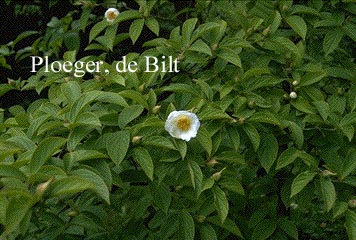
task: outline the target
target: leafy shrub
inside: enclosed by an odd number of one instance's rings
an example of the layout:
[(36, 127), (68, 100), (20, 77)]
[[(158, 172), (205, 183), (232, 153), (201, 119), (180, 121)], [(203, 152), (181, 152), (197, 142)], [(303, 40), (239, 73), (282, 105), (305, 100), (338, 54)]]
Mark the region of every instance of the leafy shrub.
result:
[[(204, 1), (178, 2), (141, 0), (136, 3), (110, 1), (101, 5), (93, 1), (73, 1), (73, 9), (62, 19), (53, 17), (29, 48), (15, 49), (17, 44), (36, 32), (24, 32), (14, 41), (1, 46), (0, 66), (12, 68), (6, 61), (15, 54), (17, 61), (27, 61), (33, 55), (48, 56), (49, 61), (103, 61), (99, 72), (76, 77), (74, 72), (48, 71), (43, 67), (26, 79), (13, 80), (0, 86), (0, 96), (13, 89), (20, 91), (34, 90), (43, 97), (26, 104), (12, 106), (0, 111), (0, 174), (1, 178), (0, 209), (1, 237), (5, 239), (266, 239), (356, 239), (356, 215), (355, 211), (356, 161), (355, 134), (356, 118), (356, 66), (355, 62), (356, 20), (356, 3), (346, 0), (320, 1)], [(173, 110), (188, 110), (197, 114), (201, 124), (196, 137), (186, 141), (172, 137), (164, 128), (167, 117)], [(142, 67), (146, 56), (171, 56), (179, 61), (179, 72), (158, 71), (116, 72), (115, 65), (124, 57)], [(104, 13), (108, 7), (116, 7), (120, 11), (113, 23), (106, 21)], [(24, 69), (28, 69), (28, 63), (23, 63)]]

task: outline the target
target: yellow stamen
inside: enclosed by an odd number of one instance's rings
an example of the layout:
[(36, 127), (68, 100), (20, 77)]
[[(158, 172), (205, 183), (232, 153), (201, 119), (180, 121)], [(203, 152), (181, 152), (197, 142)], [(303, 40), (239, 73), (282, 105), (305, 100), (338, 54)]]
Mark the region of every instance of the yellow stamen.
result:
[(191, 119), (189, 117), (182, 115), (184, 116), (180, 116), (177, 121), (177, 125), (180, 130), (185, 131), (189, 130), (191, 126), (192, 122), (191, 124)]
[(115, 12), (111, 11), (112, 12), (109, 12), (107, 16), (109, 20), (113, 20), (117, 17), (116, 16)]

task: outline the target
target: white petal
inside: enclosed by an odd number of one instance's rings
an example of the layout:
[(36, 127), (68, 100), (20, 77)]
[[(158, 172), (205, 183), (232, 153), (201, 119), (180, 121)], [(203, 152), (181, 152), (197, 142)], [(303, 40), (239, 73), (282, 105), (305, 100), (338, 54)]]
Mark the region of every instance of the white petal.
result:
[[(200, 124), (198, 117), (193, 113), (186, 111), (174, 111), (169, 114), (169, 115), (165, 123), (165, 130), (168, 131), (171, 136), (180, 139), (187, 141), (188, 141), (192, 138), (196, 137)], [(189, 118), (191, 122), (191, 124), (190, 128), (186, 131), (181, 130), (177, 125), (177, 118), (184, 116), (185, 116)]]
[(108, 17), (109, 13), (114, 13), (116, 17), (119, 13), (119, 11), (115, 8), (109, 8), (105, 13), (105, 15), (104, 15), (107, 21), (112, 23), (112, 21), (113, 23), (115, 19), (109, 19)]

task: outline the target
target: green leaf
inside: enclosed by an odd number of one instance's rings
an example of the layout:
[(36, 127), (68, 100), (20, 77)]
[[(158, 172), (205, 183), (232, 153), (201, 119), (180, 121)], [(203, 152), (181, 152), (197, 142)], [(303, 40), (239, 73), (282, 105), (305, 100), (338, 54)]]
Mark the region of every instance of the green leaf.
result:
[(152, 159), (149, 153), (145, 148), (141, 147), (138, 147), (134, 149), (134, 158), (135, 160), (140, 166), (147, 176), (151, 181), (153, 180), (153, 176), (154, 168)]
[(238, 54), (238, 52), (229, 48), (221, 48), (218, 53), (217, 56), (225, 60), (230, 63), (234, 64), (236, 66), (241, 68), (242, 67), (241, 62), (241, 60)]
[(349, 69), (341, 67), (327, 67), (326, 70), (328, 74), (328, 76), (332, 77), (337, 78), (345, 79), (351, 81), (356, 81), (355, 73), (356, 72), (351, 69)]
[(313, 102), (314, 105), (318, 111), (323, 120), (326, 121), (330, 114), (330, 107), (328, 103), (324, 101), (317, 101)]
[(248, 123), (247, 123), (243, 125), (243, 130), (244, 130), (246, 134), (249, 138), (252, 144), (255, 151), (259, 148), (260, 142), (260, 136), (257, 130), (252, 124)]
[(142, 144), (146, 146), (150, 146), (161, 147), (170, 149), (174, 150), (178, 150), (177, 149), (169, 139), (165, 137), (161, 136), (150, 136), (146, 138), (143, 138), (142, 143)]
[(192, 18), (187, 20), (183, 23), (182, 30), (182, 41), (183, 47), (185, 47), (189, 45), (191, 40), (192, 34), (194, 30), (196, 24), (198, 20), (197, 18)]
[(129, 147), (130, 143), (130, 133), (127, 131), (120, 131), (113, 133), (109, 133), (105, 135), (106, 141), (106, 147), (108, 154), (114, 163), (118, 166), (122, 162), (125, 157)]
[(334, 51), (339, 45), (340, 42), (343, 37), (344, 33), (343, 32), (340, 28), (336, 28), (336, 29), (329, 31), (326, 34), (323, 41), (323, 49), (325, 53), (325, 55), (327, 55)]
[(83, 125), (76, 127), (71, 131), (69, 135), (68, 140), (67, 146), (69, 151), (73, 151), (84, 137), (92, 131), (93, 131), (93, 128), (90, 126), (86, 126)]
[(41, 141), (36, 149), (33, 154), (30, 164), (30, 169), (31, 173), (36, 173), (43, 164), (56, 152), (65, 144), (67, 140), (63, 138), (57, 137), (48, 137)]
[(349, 113), (345, 115), (344, 116), (340, 121), (340, 126), (345, 126), (356, 123), (356, 112), (351, 112), (353, 113)]
[(104, 159), (109, 157), (107, 155), (95, 150), (75, 150), (77, 151), (70, 152), (66, 154), (64, 158), (69, 158), (73, 161), (78, 162), (90, 160), (95, 159)]
[(302, 17), (296, 16), (297, 15), (293, 15), (286, 18), (286, 21), (291, 28), (304, 40), (305, 40), (306, 35), (307, 31), (307, 27), (305, 22)]
[(190, 160), (189, 162), (188, 160), (188, 168), (190, 175), (191, 180), (193, 188), (196, 190), (197, 196), (199, 196), (201, 192), (202, 188), (203, 174), (199, 165), (194, 160)]
[(336, 193), (334, 185), (330, 179), (328, 178), (320, 178), (321, 191), (322, 193), (325, 209), (328, 213), (334, 205), (336, 200)]
[(209, 217), (208, 216), (207, 221), (222, 228), (227, 230), (228, 231), (232, 233), (236, 236), (240, 237), (243, 239), (242, 233), (241, 232), (237, 225), (236, 226), (235, 222), (228, 218), (227, 217), (223, 224), (221, 221), (218, 216), (212, 216), (214, 217)]
[(133, 19), (140, 18), (142, 17), (139, 11), (137, 10), (125, 10), (127, 11), (120, 12), (120, 13), (116, 18), (113, 24), (118, 23), (129, 20)]
[(9, 91), (13, 89), (14, 89), (16, 88), (12, 85), (6, 84), (0, 84), (0, 97), (7, 93)]
[(129, 31), (129, 35), (133, 43), (134, 45), (135, 43), (139, 37), (142, 31), (144, 24), (145, 20), (143, 19), (135, 19), (130, 26)]
[(188, 50), (202, 53), (206, 54), (210, 56), (212, 56), (212, 53), (210, 48), (205, 42), (200, 39), (199, 39), (193, 43)]
[(252, 68), (246, 71), (243, 75), (241, 79), (241, 81), (245, 81), (253, 77), (260, 77), (262, 75), (270, 75), (271, 73), (269, 69), (267, 68), (262, 67), (260, 68)]
[(275, 221), (273, 220), (268, 219), (264, 219), (257, 225), (252, 234), (252, 240), (263, 240), (267, 239), (273, 234), (276, 229), (277, 225)]
[(219, 119), (231, 119), (231, 117), (221, 109), (209, 106), (207, 106), (199, 113), (198, 114), (199, 118), (201, 121)]
[(225, 223), (224, 222), (227, 217), (229, 210), (229, 206), (227, 198), (224, 191), (219, 188), (218, 186), (214, 186), (212, 189), (212, 190), (214, 197), (214, 204), (219, 216), (221, 223)]
[(149, 107), (145, 98), (139, 92), (131, 90), (125, 90), (118, 93), (123, 97), (132, 99), (133, 101), (138, 103), (143, 106), (147, 109), (149, 109)]
[(275, 114), (272, 113), (268, 111), (260, 111), (255, 113), (254, 113), (248, 120), (252, 122), (258, 122), (272, 124), (280, 127), (281, 123), (278, 118), (276, 118)]
[(93, 189), (102, 199), (106, 201), (106, 203), (110, 204), (110, 195), (109, 190), (104, 181), (98, 174), (90, 170), (86, 169), (77, 169), (79, 170), (72, 171), (72, 174), (76, 176), (78, 176), (90, 182), (95, 186)]
[(68, 50), (71, 51), (76, 50), (80, 48), (80, 38), (79, 33), (73, 30), (71, 31), (69, 31), (64, 34), (64, 43)]
[(235, 151), (239, 151), (238, 150), (240, 146), (240, 135), (237, 129), (233, 127), (229, 127), (231, 128), (227, 128), (227, 132), (231, 140), (231, 142)]
[(324, 71), (321, 71), (317, 72), (309, 72), (303, 75), (302, 79), (301, 77), (301, 81), (299, 85), (300, 86), (306, 86), (311, 85), (318, 82), (323, 79), (323, 78), (327, 76), (326, 72)]
[(102, 125), (99, 118), (95, 113), (91, 112), (83, 112), (78, 115), (74, 123), (70, 125), (70, 129), (71, 128), (81, 125), (86, 125), (91, 126), (94, 128), (101, 127)]
[(121, 129), (125, 127), (126, 125), (139, 116), (140, 116), (144, 109), (144, 107), (140, 105), (131, 105), (121, 110), (123, 111), (119, 114), (118, 123), (118, 124)]
[(205, 127), (201, 126), (197, 134), (197, 139), (198, 141), (208, 154), (209, 155), (211, 155), (212, 149), (212, 141), (211, 136), (207, 129)]
[(68, 103), (71, 104), (74, 102), (80, 97), (81, 93), (81, 89), (79, 83), (75, 81), (68, 81), (70, 82), (63, 83), (61, 86), (61, 90), (63, 94), (67, 99)]
[(163, 210), (167, 215), (168, 211), (168, 210), (172, 200), (172, 195), (168, 186), (165, 184), (164, 183), (158, 184), (154, 182), (152, 182), (151, 187), (151, 193), (153, 198), (153, 202), (157, 205), (158, 208)]
[(299, 149), (302, 149), (304, 141), (304, 136), (302, 128), (297, 124), (295, 122), (289, 121), (288, 122), (288, 127), (291, 132), (291, 136), (293, 140), (294, 140), (296, 144)]
[(313, 107), (307, 100), (300, 96), (299, 95), (295, 101), (291, 101), (291, 104), (297, 109), (302, 112), (310, 114), (314, 114), (316, 113)]
[(17, 178), (22, 181), (25, 181), (27, 178), (25, 174), (17, 168), (13, 166), (0, 164), (0, 178), (5, 177), (12, 177)]
[(219, 240), (218, 239), (216, 233), (213, 227), (209, 224), (205, 224), (200, 227), (200, 239)]
[(219, 185), (224, 188), (230, 191), (237, 193), (241, 195), (245, 195), (245, 192), (243, 187), (238, 179), (234, 178), (224, 178), (219, 180)]
[(346, 156), (344, 161), (343, 162), (343, 166), (342, 171), (340, 174), (340, 178), (341, 180), (348, 176), (350, 174), (355, 170), (356, 166), (356, 149), (352, 148), (350, 148)]
[(105, 36), (105, 40), (103, 45), (107, 47), (110, 51), (113, 51), (113, 48), (117, 33), (118, 24), (111, 24), (113, 25), (109, 25), (106, 30), (105, 33), (104, 38)]
[(12, 43), (14, 46), (19, 42), (24, 39), (38, 33), (37, 31), (33, 31), (29, 30), (30, 31), (25, 31), (19, 34), (16, 38)]
[(192, 217), (188, 211), (184, 210), (182, 210), (179, 215), (178, 234), (177, 240), (194, 240), (195, 232), (195, 225)]
[(8, 204), (6, 209), (5, 222), (5, 228), (7, 233), (9, 234), (13, 232), (19, 225), (27, 213), (31, 206), (31, 197), (26, 195), (22, 195), (20, 196), (12, 197)]
[(287, 234), (291, 237), (296, 240), (298, 240), (298, 230), (295, 224), (291, 221), (286, 218), (281, 218), (278, 222), (278, 226)]
[(65, 195), (78, 193), (84, 191), (84, 190), (93, 189), (95, 188), (95, 184), (92, 182), (88, 180), (81, 177), (75, 176), (68, 176), (70, 177), (63, 178), (53, 182), (51, 185), (50, 192), (50, 196), (57, 197), (62, 197)]
[(153, 17), (150, 17), (145, 19), (145, 25), (157, 36), (159, 36), (159, 32), (160, 28), (158, 21)]
[(348, 35), (355, 43), (356, 41), (356, 24), (350, 23), (350, 21), (346, 21), (346, 22), (342, 27), (342, 29), (346, 35)]
[(349, 239), (353, 240), (356, 239), (356, 213), (350, 210), (349, 209), (346, 213), (345, 227), (348, 235)]
[(194, 96), (200, 97), (201, 96), (199, 92), (192, 86), (187, 84), (179, 83), (173, 83), (166, 87), (164, 87), (163, 86), (162, 91), (169, 91), (177, 93), (188, 93), (193, 95)]
[(183, 160), (185, 158), (187, 151), (187, 146), (186, 141), (182, 140), (176, 140), (175, 143), (176, 147), (178, 150)]
[(280, 47), (284, 48), (288, 50), (292, 53), (298, 57), (300, 57), (300, 55), (299, 51), (297, 47), (290, 39), (283, 37), (275, 37), (271, 39), (272, 41), (273, 42), (280, 46)]
[(291, 187), (291, 193), (290, 197), (292, 198), (294, 196), (304, 189), (307, 184), (311, 181), (312, 181), (316, 174), (315, 172), (312, 172), (308, 170), (307, 171), (301, 172), (293, 181)]
[(93, 40), (108, 26), (109, 26), (109, 23), (105, 20), (103, 20), (99, 22), (94, 25), (90, 31), (89, 36), (89, 43)]
[(261, 144), (258, 150), (258, 154), (260, 162), (262, 166), (266, 171), (268, 173), (270, 169), (273, 165), (276, 159), (278, 154), (278, 150), (279, 146), (276, 138), (271, 134), (263, 134), (261, 138)]

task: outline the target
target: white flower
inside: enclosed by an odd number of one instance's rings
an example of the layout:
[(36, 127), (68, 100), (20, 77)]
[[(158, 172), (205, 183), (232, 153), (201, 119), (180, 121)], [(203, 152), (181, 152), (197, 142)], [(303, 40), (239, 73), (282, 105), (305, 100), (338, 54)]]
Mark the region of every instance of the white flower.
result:
[(198, 117), (193, 113), (186, 111), (174, 111), (169, 114), (169, 115), (165, 123), (165, 130), (168, 131), (171, 136), (177, 138), (187, 141), (188, 141), (192, 138), (196, 137), (200, 124)]
[(109, 8), (105, 13), (105, 17), (107, 21), (111, 23), (114, 22), (114, 21), (119, 13), (119, 11), (115, 8)]
[(297, 97), (297, 93), (293, 91), (293, 92), (290, 93), (290, 98), (292, 99), (296, 99)]

